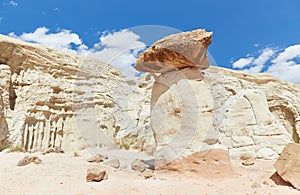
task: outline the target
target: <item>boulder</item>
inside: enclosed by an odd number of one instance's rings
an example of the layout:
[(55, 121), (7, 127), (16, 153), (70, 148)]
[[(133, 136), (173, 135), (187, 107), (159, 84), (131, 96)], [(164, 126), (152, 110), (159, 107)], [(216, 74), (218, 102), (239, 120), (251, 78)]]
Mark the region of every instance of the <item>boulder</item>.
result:
[(207, 32), (203, 29), (195, 30), (172, 35), (165, 37), (153, 44), (153, 45), (140, 55), (134, 67), (135, 69), (146, 72), (158, 73), (162, 73), (174, 70), (179, 70), (188, 67), (196, 67), (200, 69), (204, 69), (209, 67), (208, 58), (206, 54), (207, 48), (211, 43), (212, 32)]
[(96, 182), (100, 182), (100, 181), (108, 179), (108, 175), (106, 171), (106, 170), (103, 169), (99, 166), (94, 166), (87, 169), (86, 181), (88, 182), (92, 182), (94, 181)]
[(283, 150), (280, 155), (280, 156), (275, 163), (274, 166), (279, 176), (285, 181), (290, 183), (295, 188), (300, 190), (300, 144), (298, 143), (289, 143)]

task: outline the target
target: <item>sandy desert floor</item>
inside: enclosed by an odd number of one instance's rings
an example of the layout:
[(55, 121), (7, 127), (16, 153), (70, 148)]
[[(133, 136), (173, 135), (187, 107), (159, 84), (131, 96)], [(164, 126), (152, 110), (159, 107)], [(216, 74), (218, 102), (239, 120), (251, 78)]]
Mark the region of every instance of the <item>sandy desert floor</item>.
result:
[(0, 153), (0, 187), (2, 195), (11, 194), (70, 194), (74, 195), (89, 194), (210, 194), (290, 194), (300, 194), (300, 192), (287, 185), (278, 185), (270, 178), (275, 172), (273, 165), (274, 161), (256, 161), (255, 165), (246, 167), (241, 165), (241, 161), (233, 161), (232, 164), (234, 171), (234, 175), (224, 179), (208, 179), (193, 173), (189, 174), (180, 174), (175, 172), (161, 171), (155, 171), (155, 178), (146, 179), (138, 172), (129, 170), (130, 163), (134, 158), (150, 159), (151, 157), (143, 154), (127, 151), (118, 150), (116, 151), (102, 151), (103, 154), (107, 154), (110, 159), (118, 158), (121, 162), (121, 168), (117, 170), (111, 167), (104, 165), (102, 166), (108, 171), (108, 179), (100, 182), (85, 182), (87, 168), (94, 164), (85, 161), (94, 154), (90, 150), (86, 149), (78, 152), (79, 156), (75, 158), (74, 153), (59, 154), (53, 153), (45, 155), (38, 153), (34, 153), (42, 160), (42, 164), (36, 164), (32, 163), (26, 166), (18, 167), (17, 162), (24, 157), (26, 153), (8, 153), (4, 152)]

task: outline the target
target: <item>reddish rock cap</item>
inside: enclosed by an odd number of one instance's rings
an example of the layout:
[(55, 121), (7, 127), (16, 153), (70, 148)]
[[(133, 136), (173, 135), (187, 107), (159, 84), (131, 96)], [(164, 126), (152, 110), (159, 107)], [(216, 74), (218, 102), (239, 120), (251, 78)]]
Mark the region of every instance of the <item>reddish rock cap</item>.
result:
[(175, 70), (178, 70), (189, 67), (196, 67), (200, 69), (205, 69), (209, 67), (209, 63), (208, 58), (206, 53), (208, 47), (211, 43), (212, 32), (207, 32), (203, 29), (193, 30), (194, 31), (185, 32), (168, 36), (161, 39), (155, 43), (141, 54), (135, 64), (134, 68), (140, 71), (158, 73), (162, 73)]

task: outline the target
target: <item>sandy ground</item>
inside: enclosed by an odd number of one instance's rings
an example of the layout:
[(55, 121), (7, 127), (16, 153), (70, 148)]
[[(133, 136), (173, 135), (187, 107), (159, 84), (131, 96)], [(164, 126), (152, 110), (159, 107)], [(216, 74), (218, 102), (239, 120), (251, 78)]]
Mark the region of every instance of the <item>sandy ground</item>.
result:
[(273, 165), (274, 161), (256, 161), (255, 165), (247, 167), (242, 166), (240, 161), (233, 161), (234, 176), (224, 179), (208, 179), (196, 174), (181, 174), (172, 172), (158, 171), (155, 172), (155, 178), (146, 179), (138, 172), (127, 170), (126, 167), (130, 166), (130, 162), (135, 158), (150, 159), (151, 157), (138, 153), (126, 151), (101, 151), (102, 154), (107, 154), (110, 160), (116, 158), (121, 159), (121, 167), (119, 170), (103, 165), (108, 173), (108, 179), (100, 182), (85, 182), (87, 168), (95, 164), (86, 162), (87, 158), (93, 156), (91, 150), (86, 149), (78, 152), (79, 157), (75, 157), (73, 153), (59, 154), (52, 153), (45, 155), (38, 153), (35, 154), (42, 160), (42, 164), (30, 164), (26, 166), (18, 167), (17, 162), (24, 157), (26, 153), (8, 153), (4, 152), (0, 153), (0, 195), (13, 194), (44, 194), (78, 194), (161, 194), (241, 194), (300, 194), (300, 192), (289, 186), (275, 184), (270, 178), (275, 172)]

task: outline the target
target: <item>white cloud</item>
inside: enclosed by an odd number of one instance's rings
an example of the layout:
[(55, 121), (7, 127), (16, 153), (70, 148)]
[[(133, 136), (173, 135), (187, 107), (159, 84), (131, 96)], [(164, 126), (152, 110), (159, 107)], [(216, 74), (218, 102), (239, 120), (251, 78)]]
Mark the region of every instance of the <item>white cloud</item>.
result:
[(8, 5), (13, 7), (17, 7), (19, 4), (15, 1), (10, 1), (7, 3), (6, 3), (1, 4), (5, 6)]
[(146, 48), (146, 44), (138, 40), (141, 38), (136, 34), (128, 30), (122, 30), (117, 32), (111, 33), (106, 33), (101, 35), (98, 43), (94, 44), (93, 48), (89, 48), (83, 43), (78, 34), (73, 33), (69, 30), (62, 30), (56, 33), (49, 33), (49, 29), (45, 27), (41, 27), (36, 29), (33, 33), (24, 33), (18, 36), (14, 33), (9, 33), (9, 36), (20, 39), (24, 41), (36, 43), (49, 47), (56, 49), (61, 50), (72, 52), (80, 55), (93, 57), (112, 65), (118, 69), (125, 74), (131, 77), (135, 77), (138, 73), (132, 66), (135, 62), (137, 58), (138, 53), (142, 50)]
[(275, 59), (272, 60), (272, 63), (268, 68), (267, 72), (275, 76), (285, 80), (291, 81), (296, 83), (300, 83), (300, 64), (296, 62), (296, 58), (300, 58), (300, 43), (296, 45), (290, 46), (280, 53), (278, 55)]
[(78, 52), (71, 47), (72, 43), (78, 47), (84, 45), (79, 37), (76, 33), (73, 33), (69, 30), (61, 30), (60, 32), (56, 33), (49, 33), (49, 29), (45, 27), (41, 27), (36, 29), (33, 33), (24, 33), (19, 36), (15, 35), (13, 32), (8, 34), (10, 35), (9, 36), (20, 39), (24, 41), (36, 43), (47, 46), (48, 47), (56, 49), (61, 50), (72, 52)]
[(264, 67), (264, 66), (268, 60), (270, 60), (273, 55), (274, 55), (276, 51), (270, 48), (266, 48), (264, 49), (259, 52), (261, 54), (256, 58), (252, 61), (253, 66), (245, 71), (252, 73), (261, 72)]
[[(299, 61), (297, 62), (300, 58), (300, 44), (296, 44), (288, 47), (283, 50), (277, 50), (270, 48), (266, 48), (260, 51), (260, 55), (254, 58), (250, 58), (251, 62), (244, 66), (243, 65), (243, 61), (239, 63), (240, 59), (235, 62), (233, 62), (232, 67), (235, 68), (239, 68), (246, 72), (252, 72), (250, 73), (261, 72), (265, 72), (270, 74), (281, 79), (297, 83), (300, 83), (300, 66)], [(251, 64), (252, 65), (250, 68), (245, 66)], [(249, 59), (249, 58), (241, 58), (242, 59)]]
[(95, 44), (94, 49), (92, 49), (93, 53), (92, 55), (99, 59), (100, 59), (114, 66), (130, 77), (134, 77), (138, 72), (131, 65), (135, 63), (138, 53), (146, 47), (145, 43), (139, 41), (140, 37), (136, 34), (128, 30), (120, 30), (122, 31), (112, 33), (104, 34), (100, 37), (100, 42)]
[(276, 64), (276, 63), (280, 63), (288, 61), (298, 57), (299, 59), (300, 55), (300, 44), (296, 45), (294, 45), (287, 48), (276, 57), (272, 62)]
[(263, 65), (275, 54), (275, 50), (274, 50), (270, 48), (266, 48), (263, 50), (262, 51), (259, 57), (254, 60), (253, 63), (254, 64), (258, 66), (262, 66)]
[(272, 64), (266, 72), (271, 74), (276, 77), (293, 82), (298, 83), (300, 83), (300, 64), (298, 64), (292, 61), (288, 62), (285, 62), (276, 64)]
[(232, 64), (233, 68), (240, 68), (240, 69), (245, 67), (246, 66), (250, 65), (253, 61), (254, 59), (253, 57), (250, 57), (246, 58), (240, 58), (240, 59), (236, 61)]

